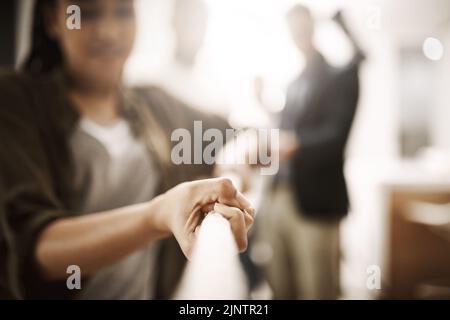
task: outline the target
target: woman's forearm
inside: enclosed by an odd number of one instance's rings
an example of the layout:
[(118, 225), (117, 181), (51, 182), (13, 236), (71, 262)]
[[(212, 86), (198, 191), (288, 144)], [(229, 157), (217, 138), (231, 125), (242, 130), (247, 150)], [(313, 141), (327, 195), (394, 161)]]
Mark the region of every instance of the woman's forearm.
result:
[(37, 262), (44, 276), (50, 280), (62, 279), (67, 277), (66, 271), (68, 266), (73, 265), (79, 266), (83, 276), (88, 276), (103, 268), (116, 262), (153, 241), (160, 239), (168, 235), (169, 231), (161, 217), (160, 198), (158, 197), (148, 203), (122, 208), (106, 212), (65, 219), (54, 222), (44, 229), (38, 240), (35, 253)]

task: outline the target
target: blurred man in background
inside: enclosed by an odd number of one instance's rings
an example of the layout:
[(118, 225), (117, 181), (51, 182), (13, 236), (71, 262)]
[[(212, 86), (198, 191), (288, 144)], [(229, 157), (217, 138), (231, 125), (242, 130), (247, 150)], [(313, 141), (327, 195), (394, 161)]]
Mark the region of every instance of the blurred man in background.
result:
[(329, 65), (313, 44), (314, 30), (314, 21), (309, 9), (301, 5), (297, 5), (288, 12), (287, 19), (293, 41), (304, 57), (307, 66), (288, 89), (286, 105), (281, 115), (280, 127), (283, 132), (281, 142), (280, 157), (286, 159), (277, 177), (268, 210), (272, 213), (269, 233), (274, 255), (268, 270), (268, 276), (274, 291), (275, 298), (290, 299), (337, 299), (339, 294), (339, 223), (348, 211), (349, 203), (344, 175), (344, 151), (356, 109), (359, 94), (358, 67), (360, 60), (360, 50), (355, 50), (358, 54), (350, 64), (343, 68), (335, 68)]

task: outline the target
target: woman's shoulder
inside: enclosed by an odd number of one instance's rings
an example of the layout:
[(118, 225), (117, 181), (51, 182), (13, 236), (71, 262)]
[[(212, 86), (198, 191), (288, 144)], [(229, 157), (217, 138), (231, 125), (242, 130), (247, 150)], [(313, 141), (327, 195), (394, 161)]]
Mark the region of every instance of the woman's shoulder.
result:
[(10, 70), (0, 70), (0, 119), (1, 125), (5, 127), (9, 124), (14, 123), (19, 123), (23, 126), (30, 126), (36, 122), (47, 108), (42, 108), (42, 105), (47, 103), (55, 97), (57, 92), (44, 84), (49, 81), (46, 77), (38, 76), (33, 76), (25, 72)]
[(160, 87), (153, 85), (141, 85), (135, 86), (130, 88), (130, 91), (136, 95), (149, 101), (157, 101), (158, 105), (163, 104), (181, 104), (181, 102), (177, 100), (174, 96), (170, 95), (167, 91)]
[(17, 93), (25, 89), (32, 80), (29, 75), (23, 72), (9, 69), (0, 69), (0, 94), (10, 94)]
[(130, 89), (133, 94), (138, 97), (145, 102), (144, 104), (157, 114), (163, 115), (167, 116), (173, 120), (177, 118), (185, 118), (197, 114), (197, 111), (180, 100), (176, 97), (172, 95), (162, 88), (151, 85), (146, 86), (136, 86)]
[(146, 106), (149, 107), (154, 115), (160, 123), (170, 128), (187, 128), (192, 129), (195, 121), (202, 121), (205, 128), (215, 128), (223, 130), (230, 127), (227, 121), (218, 115), (207, 113), (194, 107), (189, 105), (178, 98), (172, 95), (160, 87), (152, 86), (139, 86), (132, 89), (136, 95), (144, 97)]
[(0, 71), (0, 98), (1, 104), (0, 111), (3, 115), (7, 114), (8, 115), (16, 114), (25, 112), (28, 109), (27, 98), (33, 90), (32, 79), (27, 74), (17, 71), (4, 69)]
[(14, 105), (17, 105), (31, 95), (36, 94), (34, 93), (42, 94), (42, 86), (45, 81), (45, 78), (41, 76), (33, 76), (25, 72), (7, 69), (0, 69), (0, 101), (2, 101), (2, 105), (7, 105), (10, 103), (14, 103)]
[(179, 98), (160, 87), (151, 85), (146, 86), (136, 86), (131, 89), (135, 94), (144, 98), (149, 106), (154, 109), (157, 109), (161, 112), (169, 113), (173, 117), (180, 117), (196, 119), (208, 119), (211, 115), (204, 112), (195, 107), (190, 105)]
[(40, 91), (45, 84), (49, 84), (54, 82), (54, 77), (52, 74), (36, 75), (31, 74), (27, 72), (18, 70), (10, 69), (0, 69), (0, 95), (9, 94), (18, 94), (23, 95), (31, 92)]

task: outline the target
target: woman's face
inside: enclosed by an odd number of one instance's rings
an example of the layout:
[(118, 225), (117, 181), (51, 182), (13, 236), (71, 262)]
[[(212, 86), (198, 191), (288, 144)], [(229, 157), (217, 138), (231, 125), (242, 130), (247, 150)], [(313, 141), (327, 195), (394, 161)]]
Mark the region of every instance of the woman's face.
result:
[[(55, 11), (51, 12), (49, 18), (49, 32), (59, 43), (63, 53), (65, 66), (70, 75), (77, 83), (92, 89), (97, 88), (107, 89), (118, 85), (121, 80), (123, 67), (133, 47), (136, 30), (134, 0), (58, 0)], [(81, 8), (81, 30), (67, 28), (67, 20), (72, 15), (67, 13), (67, 8), (74, 4)]]

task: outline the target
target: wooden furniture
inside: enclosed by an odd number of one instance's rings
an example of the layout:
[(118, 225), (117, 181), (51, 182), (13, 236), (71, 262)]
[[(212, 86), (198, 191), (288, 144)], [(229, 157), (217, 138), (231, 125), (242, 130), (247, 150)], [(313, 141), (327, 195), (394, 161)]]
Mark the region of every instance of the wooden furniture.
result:
[[(402, 299), (437, 298), (450, 298), (450, 248), (450, 241), (439, 235), (428, 226), (407, 219), (411, 204), (417, 201), (440, 204), (450, 203), (450, 188), (434, 188), (428, 185), (417, 185), (412, 188), (407, 188), (400, 186), (392, 186), (390, 194), (389, 214), (390, 226), (388, 245), (388, 258), (387, 265), (389, 269), (389, 281), (387, 290), (384, 292), (385, 298)], [(449, 289), (446, 293), (446, 285)]]

